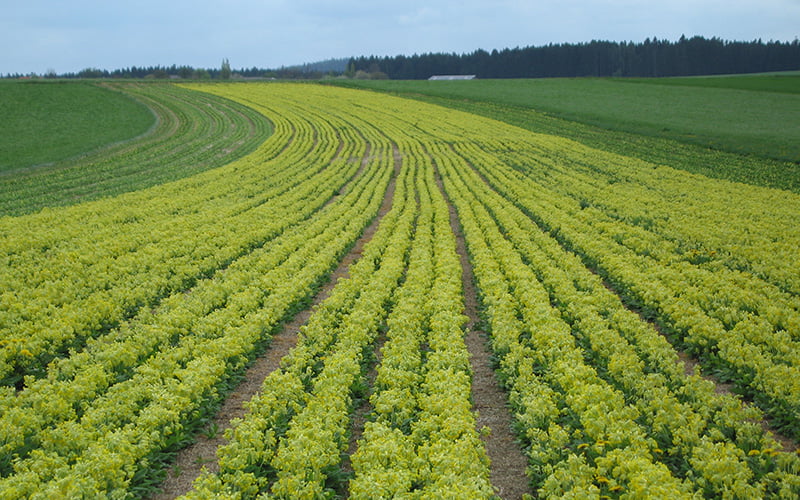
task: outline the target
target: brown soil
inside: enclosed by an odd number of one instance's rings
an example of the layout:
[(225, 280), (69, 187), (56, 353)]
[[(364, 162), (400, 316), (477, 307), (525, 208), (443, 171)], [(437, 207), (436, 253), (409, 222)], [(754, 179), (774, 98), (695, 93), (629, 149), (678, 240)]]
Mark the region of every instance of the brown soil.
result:
[[(462, 278), (465, 300), (465, 313), (469, 318), (465, 340), (469, 351), (472, 373), (472, 390), (473, 410), (477, 412), (476, 427), (480, 430), (487, 427), (491, 432), (483, 437), (487, 453), (491, 461), (490, 480), (498, 496), (503, 499), (519, 499), (533, 494), (528, 477), (526, 476), (527, 460), (512, 429), (513, 421), (506, 394), (500, 386), (491, 363), (491, 356), (486, 333), (476, 328), (479, 323), (477, 294), (474, 283), (473, 269), (467, 253), (465, 241), (454, 206), (448, 200), (451, 228), (456, 236), (457, 248), (463, 270)], [(437, 175), (437, 183), (443, 195), (447, 198), (440, 179)]]
[[(190, 491), (194, 481), (201, 473), (203, 468), (216, 473), (219, 469), (216, 455), (217, 448), (225, 444), (224, 431), (231, 426), (231, 421), (236, 418), (242, 418), (246, 413), (245, 402), (250, 400), (259, 390), (264, 380), (269, 374), (280, 366), (280, 360), (296, 345), (298, 329), (309, 319), (314, 307), (328, 297), (338, 281), (347, 277), (349, 266), (360, 257), (364, 245), (371, 240), (377, 229), (380, 221), (391, 208), (399, 165), (399, 155), (395, 147), (395, 174), (389, 184), (377, 216), (365, 230), (354, 246), (331, 275), (329, 281), (315, 296), (310, 307), (299, 312), (272, 337), (269, 349), (248, 369), (242, 381), (226, 399), (207, 428), (196, 436), (196, 442), (179, 452), (159, 492), (151, 496), (151, 500), (171, 500)], [(362, 169), (369, 158), (369, 148), (362, 163)]]

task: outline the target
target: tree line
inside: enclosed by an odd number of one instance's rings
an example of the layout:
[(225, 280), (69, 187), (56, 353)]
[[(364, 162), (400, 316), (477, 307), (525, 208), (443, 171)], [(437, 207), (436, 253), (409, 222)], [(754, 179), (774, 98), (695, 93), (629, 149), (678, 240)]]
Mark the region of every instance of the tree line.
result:
[(351, 59), (347, 69), (379, 75), (385, 74), (392, 79), (425, 79), (438, 74), (468, 74), (483, 78), (599, 77), (650, 77), (750, 73), (795, 70), (800, 70), (800, 43), (797, 38), (792, 42), (754, 40), (750, 42), (732, 41), (697, 36), (690, 38), (683, 36), (677, 42), (647, 38), (643, 43), (600, 41), (573, 44), (569, 43), (488, 51), (480, 49), (468, 54), (429, 53), (420, 55), (387, 57), (365, 56)]
[(255, 67), (250, 68), (232, 69), (229, 61), (226, 57), (219, 68), (195, 68), (187, 65), (155, 66), (134, 66), (112, 70), (93, 68), (86, 68), (77, 72), (58, 73), (51, 69), (42, 74), (6, 74), (2, 78), (63, 78), (70, 79), (74, 78), (151, 79), (168, 79), (173, 78), (203, 80), (217, 79), (222, 80), (241, 78), (309, 79), (320, 79), (327, 76), (339, 76), (345, 73), (348, 58), (330, 60), (274, 69), (267, 69)]
[(256, 78), (296, 79), (318, 79), (327, 77), (414, 79), (426, 79), (435, 74), (470, 74), (482, 78), (601, 77), (651, 77), (749, 73), (800, 70), (800, 41), (785, 42), (756, 40), (749, 42), (733, 41), (697, 36), (690, 38), (683, 36), (675, 42), (648, 38), (642, 43), (627, 42), (593, 41), (586, 43), (569, 43), (487, 51), (482, 49), (467, 54), (439, 53), (390, 56), (362, 56), (273, 69), (252, 67), (232, 71), (226, 58), (220, 68), (194, 68), (190, 66), (133, 66), (112, 71), (90, 68), (73, 73), (56, 74), (52, 69), (41, 75), (7, 74), (6, 79), (32, 76), (50, 78), (168, 78), (201, 79)]

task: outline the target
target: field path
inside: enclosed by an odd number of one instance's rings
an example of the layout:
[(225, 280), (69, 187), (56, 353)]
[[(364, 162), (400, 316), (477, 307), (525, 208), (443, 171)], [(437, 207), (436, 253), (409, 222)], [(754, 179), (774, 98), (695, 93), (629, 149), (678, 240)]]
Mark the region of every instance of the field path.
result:
[(508, 404), (508, 396), (500, 386), (491, 361), (491, 352), (487, 344), (488, 336), (479, 326), (480, 322), (478, 312), (479, 304), (474, 274), (467, 250), (465, 240), (455, 207), (447, 197), (441, 178), (438, 174), (435, 181), (448, 203), (451, 227), (456, 237), (457, 250), (463, 271), (462, 276), (465, 304), (465, 313), (469, 318), (465, 340), (469, 351), (472, 371), (472, 390), (473, 410), (477, 412), (476, 425), (479, 430), (485, 426), (491, 430), (483, 438), (487, 453), (491, 461), (491, 482), (498, 496), (504, 499), (520, 499), (526, 494), (533, 494), (526, 474), (527, 460), (512, 429), (513, 420)]
[[(169, 500), (188, 493), (192, 488), (192, 484), (204, 469), (218, 473), (219, 467), (216, 456), (217, 448), (225, 444), (224, 431), (230, 427), (233, 420), (244, 416), (248, 412), (245, 404), (259, 391), (265, 378), (280, 366), (280, 361), (297, 344), (297, 333), (301, 326), (307, 322), (315, 307), (326, 299), (339, 281), (347, 278), (349, 266), (360, 258), (363, 247), (371, 240), (383, 218), (391, 208), (401, 161), (400, 156), (395, 146), (394, 151), (395, 164), (394, 174), (385, 193), (381, 207), (377, 215), (365, 229), (361, 236), (332, 273), (328, 281), (313, 298), (310, 306), (300, 311), (273, 336), (266, 352), (257, 358), (251, 367), (247, 370), (238, 386), (229, 394), (212, 420), (205, 429), (197, 434), (195, 442), (178, 453), (159, 492), (151, 496), (151, 500)], [(368, 144), (362, 163), (362, 170), (370, 158), (370, 148)]]

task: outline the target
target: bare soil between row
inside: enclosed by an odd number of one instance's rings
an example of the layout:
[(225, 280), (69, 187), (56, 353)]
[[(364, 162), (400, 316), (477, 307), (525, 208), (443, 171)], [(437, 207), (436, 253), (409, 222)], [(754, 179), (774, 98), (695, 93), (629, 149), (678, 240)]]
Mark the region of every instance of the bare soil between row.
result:
[[(390, 210), (402, 159), (396, 146), (394, 150), (395, 171), (377, 215), (331, 275), (329, 280), (313, 298), (311, 306), (299, 312), (272, 337), (269, 347), (246, 372), (240, 384), (230, 393), (206, 428), (195, 436), (195, 442), (178, 453), (159, 492), (149, 496), (151, 500), (173, 499), (190, 491), (194, 481), (203, 471), (218, 472), (217, 449), (227, 443), (224, 437), (225, 430), (231, 427), (233, 420), (244, 417), (247, 411), (246, 404), (259, 390), (265, 378), (280, 366), (280, 361), (296, 345), (299, 328), (307, 322), (315, 307), (326, 299), (339, 281), (347, 277), (349, 266), (360, 258), (363, 247), (372, 239), (382, 219)], [(457, 239), (457, 249), (463, 269), (462, 276), (465, 300), (465, 313), (469, 318), (465, 340), (470, 353), (473, 376), (472, 401), (477, 417), (477, 430), (488, 428), (489, 432), (483, 432), (483, 438), (491, 463), (491, 481), (498, 496), (504, 499), (518, 499), (532, 492), (525, 473), (527, 461), (512, 430), (512, 416), (507, 403), (507, 396), (500, 386), (493, 369), (486, 334), (478, 329), (478, 300), (471, 266), (454, 207), (449, 202), (450, 222)], [(366, 399), (354, 412), (349, 451), (353, 451), (362, 432), (369, 405)], [(375, 349), (378, 362), (380, 358), (380, 341)], [(374, 379), (374, 373), (370, 373), (367, 378)], [(444, 193), (440, 180), (439, 189)]]

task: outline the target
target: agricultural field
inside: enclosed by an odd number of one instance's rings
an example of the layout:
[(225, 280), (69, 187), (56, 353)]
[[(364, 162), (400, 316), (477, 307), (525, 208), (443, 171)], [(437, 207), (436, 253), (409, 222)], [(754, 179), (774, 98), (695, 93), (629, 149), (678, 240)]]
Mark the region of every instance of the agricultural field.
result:
[(481, 80), (463, 81), (386, 81), (354, 80), (336, 81), (337, 85), (377, 90), (479, 114), (538, 132), (564, 136), (590, 146), (649, 161), (664, 162), (673, 167), (712, 177), (800, 192), (800, 87), (800, 73), (697, 78)]
[[(0, 102), (0, 112), (4, 118), (0, 124), (0, 151), (4, 152), (0, 160), (0, 173), (52, 162), (80, 154), (107, 144), (128, 139), (145, 133), (155, 122), (155, 117), (147, 107), (121, 94), (99, 86), (85, 83), (39, 84), (4, 81), (0, 90), (4, 98)], [(49, 138), (47, 146), (42, 148), (42, 137)]]
[[(134, 191), (184, 177), (223, 165), (254, 150), (271, 132), (270, 120), (248, 107), (210, 95), (193, 92), (175, 86), (149, 83), (116, 83), (91, 86), (82, 82), (36, 83), (3, 82), (0, 91), (4, 93), (3, 104), (9, 103), (9, 119), (0, 126), (4, 127), (0, 160), (0, 215), (21, 215), (48, 207), (63, 206)], [(149, 128), (141, 130), (131, 124), (143, 112)], [(120, 137), (109, 136), (116, 129)]]
[[(270, 126), (253, 149), (196, 172), (177, 168), (173, 178), (85, 201), (8, 210), (0, 222), (0, 498), (523, 498), (797, 498), (800, 494), (800, 348), (800, 273), (800, 196), (786, 185), (781, 189), (699, 174), (686, 166), (699, 157), (698, 146), (650, 136), (625, 151), (615, 140), (621, 136), (577, 124), (561, 135), (549, 116), (511, 125), (531, 111), (487, 100), (462, 102), (462, 110), (366, 90), (271, 82), (124, 87), (152, 109), (209, 108), (255, 112)], [(171, 136), (150, 151), (167, 159), (185, 141)], [(220, 134), (211, 132), (192, 143), (191, 151)], [(108, 155), (109, 161), (122, 169), (125, 155)], [(739, 161), (776, 165), (777, 160), (746, 158)], [(204, 129), (205, 114), (187, 121)], [(507, 111), (505, 122), (483, 115)], [(211, 157), (232, 146), (208, 147)], [(534, 121), (552, 128), (533, 132)], [(233, 135), (239, 125), (219, 128)]]

